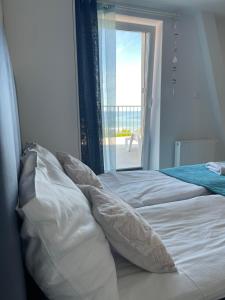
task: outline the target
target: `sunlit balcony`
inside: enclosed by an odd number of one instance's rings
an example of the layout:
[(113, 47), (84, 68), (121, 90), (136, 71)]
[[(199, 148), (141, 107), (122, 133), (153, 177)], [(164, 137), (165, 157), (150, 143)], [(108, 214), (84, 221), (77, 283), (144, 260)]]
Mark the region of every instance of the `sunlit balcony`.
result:
[[(113, 123), (116, 128), (112, 130), (115, 132), (115, 137), (114, 142), (116, 145), (116, 169), (124, 169), (137, 168), (141, 166), (141, 151), (142, 141), (141, 137), (142, 115), (142, 106), (103, 106), (103, 111), (105, 118), (113, 119)], [(107, 141), (104, 142), (107, 144)]]

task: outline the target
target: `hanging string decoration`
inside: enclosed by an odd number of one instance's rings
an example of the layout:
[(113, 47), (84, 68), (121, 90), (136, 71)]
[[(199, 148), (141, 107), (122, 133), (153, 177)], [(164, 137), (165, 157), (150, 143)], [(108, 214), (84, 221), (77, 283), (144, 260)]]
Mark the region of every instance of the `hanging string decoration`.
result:
[(172, 63), (172, 92), (174, 97), (175, 95), (175, 90), (177, 82), (177, 66), (179, 61), (178, 60), (178, 40), (180, 36), (179, 31), (178, 33), (178, 28), (177, 23), (178, 23), (177, 19), (178, 18), (174, 19), (173, 28), (173, 55), (171, 65)]

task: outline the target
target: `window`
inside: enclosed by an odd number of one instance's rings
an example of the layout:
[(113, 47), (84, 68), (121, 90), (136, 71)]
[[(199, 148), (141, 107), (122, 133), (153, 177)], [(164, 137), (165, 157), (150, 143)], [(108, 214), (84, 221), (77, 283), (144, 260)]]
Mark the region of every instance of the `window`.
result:
[(119, 169), (141, 167), (141, 151), (142, 143), (141, 139), (142, 125), (142, 114), (143, 110), (142, 103), (142, 57), (143, 37), (142, 32), (117, 29), (116, 34), (116, 168)]

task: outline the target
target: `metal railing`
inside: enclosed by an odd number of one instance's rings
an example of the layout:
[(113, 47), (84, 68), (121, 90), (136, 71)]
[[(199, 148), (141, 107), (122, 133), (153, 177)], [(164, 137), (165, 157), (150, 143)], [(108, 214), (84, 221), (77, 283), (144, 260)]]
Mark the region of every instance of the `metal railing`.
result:
[(102, 108), (103, 118), (107, 119), (108, 117), (109, 123), (109, 124), (113, 124), (113, 127), (115, 127), (116, 134), (119, 134), (126, 131), (131, 132), (131, 133), (141, 129), (142, 123), (142, 116), (143, 110), (141, 106), (120, 106), (114, 105), (116, 106), (102, 106)]

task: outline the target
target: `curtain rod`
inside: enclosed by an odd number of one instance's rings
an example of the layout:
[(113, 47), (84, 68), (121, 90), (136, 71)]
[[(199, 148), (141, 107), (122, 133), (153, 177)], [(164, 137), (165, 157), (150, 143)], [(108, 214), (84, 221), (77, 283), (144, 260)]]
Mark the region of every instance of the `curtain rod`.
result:
[(118, 10), (125, 10), (131, 13), (133, 12), (136, 13), (143, 13), (160, 17), (167, 17), (174, 18), (178, 17), (178, 14), (174, 12), (169, 12), (147, 8), (145, 7), (136, 6), (125, 4), (118, 4), (114, 2), (106, 2), (98, 0), (97, 3), (102, 4), (107, 6), (111, 5), (115, 5)]

